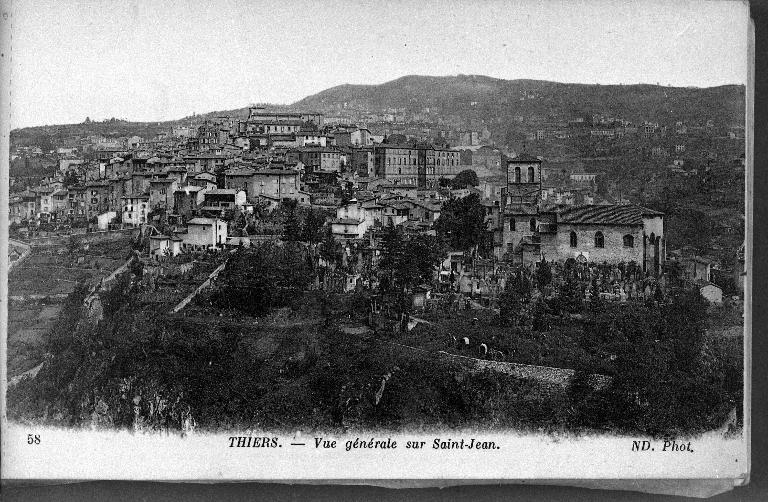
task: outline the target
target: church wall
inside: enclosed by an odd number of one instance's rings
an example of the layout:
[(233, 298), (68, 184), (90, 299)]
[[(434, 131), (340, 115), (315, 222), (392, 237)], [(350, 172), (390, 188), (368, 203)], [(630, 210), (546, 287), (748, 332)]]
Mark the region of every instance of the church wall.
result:
[[(571, 225), (562, 223), (558, 225), (557, 234), (541, 234), (541, 250), (544, 257), (548, 260), (564, 261), (570, 257), (576, 258), (582, 252), (590, 262), (604, 262), (613, 263), (634, 261), (641, 265), (643, 258), (643, 228), (639, 226), (619, 225)], [(603, 232), (604, 238), (604, 248), (595, 248), (595, 234), (598, 230)], [(634, 236), (634, 247), (623, 247), (623, 237), (628, 234)], [(577, 248), (570, 248), (570, 231), (575, 231), (577, 235)]]
[(531, 236), (535, 233), (530, 230), (530, 219), (537, 217), (534, 215), (515, 215), (515, 229), (514, 231), (510, 229), (510, 215), (503, 215), (502, 222), (502, 249), (501, 254), (506, 253), (509, 249), (509, 244), (516, 246), (524, 236)]

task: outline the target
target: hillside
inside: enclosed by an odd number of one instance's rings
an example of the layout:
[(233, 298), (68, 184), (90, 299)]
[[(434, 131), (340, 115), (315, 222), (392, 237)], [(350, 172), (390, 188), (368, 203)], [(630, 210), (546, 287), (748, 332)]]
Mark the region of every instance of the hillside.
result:
[(744, 86), (732, 85), (709, 88), (684, 88), (642, 84), (634, 85), (599, 85), (560, 83), (534, 80), (505, 80), (476, 75), (440, 76), (407, 76), (379, 85), (340, 85), (305, 98), (293, 104), (291, 108), (316, 110), (328, 113), (349, 109), (380, 110), (390, 108), (403, 109), (407, 112), (418, 112), (425, 108), (442, 115), (457, 115), (463, 118), (476, 118), (491, 122), (508, 119), (514, 116), (566, 118), (605, 113), (636, 122), (647, 120), (663, 123), (673, 123), (680, 120), (690, 124), (704, 123), (710, 119), (725, 125), (742, 124), (744, 115)]
[[(332, 114), (351, 110), (372, 112), (395, 109), (409, 113), (420, 113), (428, 108), (431, 116), (483, 120), (499, 139), (516, 129), (512, 124), (523, 122), (532, 123), (581, 117), (590, 118), (592, 114), (604, 114), (638, 123), (650, 121), (666, 124), (682, 121), (690, 125), (703, 124), (712, 119), (719, 126), (739, 125), (744, 123), (744, 85), (731, 85), (707, 88), (683, 88), (642, 84), (634, 85), (603, 85), (560, 83), (534, 80), (506, 80), (476, 75), (445, 76), (441, 77), (410, 75), (378, 85), (339, 85), (307, 97), (290, 105), (264, 105), (271, 109), (311, 110)], [(10, 133), (13, 144), (23, 144), (42, 134), (55, 141), (69, 135), (101, 134), (110, 137), (136, 134), (147, 138), (173, 125), (223, 115), (247, 117), (248, 107), (224, 110), (162, 122), (137, 122), (120, 120), (53, 126), (41, 126), (16, 129)]]

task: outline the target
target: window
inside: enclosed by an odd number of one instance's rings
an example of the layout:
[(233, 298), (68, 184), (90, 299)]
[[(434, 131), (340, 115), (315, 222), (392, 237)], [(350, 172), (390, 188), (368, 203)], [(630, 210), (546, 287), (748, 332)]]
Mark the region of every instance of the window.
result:
[(515, 168), (515, 173), (514, 177), (515, 183), (520, 183), (521, 179), (521, 171), (519, 166), (518, 166), (516, 167)]
[(604, 248), (604, 236), (602, 232), (598, 230), (595, 234), (595, 247), (598, 248)]
[(623, 238), (623, 243), (624, 247), (626, 247), (630, 248), (634, 247), (634, 237), (631, 235), (625, 235)]
[(535, 182), (535, 170), (532, 166), (528, 168), (528, 182), (531, 183)]
[(572, 248), (576, 248), (577, 246), (577, 236), (575, 231), (571, 231), (570, 234), (570, 247)]
[(529, 224), (530, 222), (530, 231), (535, 232), (536, 230), (536, 222), (535, 218), (531, 218)]

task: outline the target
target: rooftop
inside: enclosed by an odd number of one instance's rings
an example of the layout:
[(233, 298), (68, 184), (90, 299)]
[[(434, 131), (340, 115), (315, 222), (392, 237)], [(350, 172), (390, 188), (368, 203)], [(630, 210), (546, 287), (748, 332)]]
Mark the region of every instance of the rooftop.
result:
[(217, 218), (196, 217), (189, 221), (187, 225), (213, 225), (218, 221), (222, 221)]
[(530, 155), (526, 153), (522, 153), (514, 157), (509, 159), (509, 162), (541, 162), (541, 159), (538, 158)]
[(558, 214), (558, 222), (573, 224), (604, 224), (627, 225), (643, 225), (643, 217), (663, 216), (663, 213), (636, 205), (625, 204), (623, 205), (583, 205), (564, 208)]

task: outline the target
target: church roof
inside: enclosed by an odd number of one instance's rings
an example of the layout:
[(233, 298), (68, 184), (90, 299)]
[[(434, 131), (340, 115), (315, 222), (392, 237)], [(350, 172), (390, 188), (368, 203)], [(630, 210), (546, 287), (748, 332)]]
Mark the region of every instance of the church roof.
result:
[(626, 225), (643, 225), (643, 217), (663, 216), (663, 213), (636, 205), (625, 204), (621, 205), (583, 205), (567, 207), (558, 213), (558, 222), (567, 224)]

